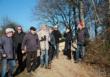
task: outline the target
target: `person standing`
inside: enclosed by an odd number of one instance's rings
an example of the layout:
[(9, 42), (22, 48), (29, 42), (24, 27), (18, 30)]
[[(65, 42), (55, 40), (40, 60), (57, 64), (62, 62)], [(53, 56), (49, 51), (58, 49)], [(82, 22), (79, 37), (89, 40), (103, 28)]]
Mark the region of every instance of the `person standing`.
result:
[(27, 71), (30, 75), (32, 72), (33, 71), (35, 71), (36, 63), (37, 56), (37, 52), (40, 48), (40, 44), (38, 36), (36, 32), (36, 28), (34, 27), (30, 27), (30, 29), (29, 33), (27, 33), (24, 37), (22, 44), (22, 52), (23, 54), (26, 53), (26, 65)]
[(56, 49), (55, 54), (56, 58), (58, 58), (59, 54), (59, 42), (61, 39), (61, 34), (59, 30), (58, 31), (58, 26), (56, 26), (58, 25), (54, 26), (54, 29), (53, 34), (55, 38)]
[(39, 36), (41, 49), (40, 61), (41, 67), (44, 67), (44, 65), (47, 70), (48, 67), (48, 63), (49, 59), (48, 61), (49, 58), (48, 53), (49, 47), (49, 43), (50, 39), (49, 32), (47, 25), (42, 25), (40, 31), (39, 32)]
[(25, 32), (24, 34), (23, 30), (21, 26), (17, 26), (16, 28), (17, 32), (15, 33), (14, 38), (15, 50), (17, 54), (18, 66), (18, 70), (22, 71), (22, 69), (24, 69), (23, 56), (21, 47), (23, 39), (25, 35)]
[(53, 29), (54, 31), (53, 27), (50, 27), (49, 30), (50, 35), (49, 48), (49, 64), (48, 68), (51, 69), (51, 64), (54, 57), (55, 49), (56, 49), (55, 44), (55, 38), (53, 34)]
[(64, 33), (65, 41), (65, 48), (64, 55), (67, 55), (67, 57), (70, 61), (71, 59), (71, 51), (72, 39), (72, 32), (70, 28), (67, 28), (66, 31), (65, 35)]
[[(14, 49), (13, 37), (12, 39), (14, 32), (15, 31), (11, 28), (6, 28), (5, 33), (6, 34), (2, 36), (0, 40), (2, 42), (0, 42), (2, 46), (2, 52), (1, 50), (2, 56), (2, 63), (1, 61), (2, 65), (1, 77), (6, 77), (6, 74), (8, 70), (8, 75), (9, 77), (13, 77), (14, 70), (16, 65), (15, 59), (16, 55)], [(9, 69), (9, 70), (6, 69), (10, 68)], [(8, 67), (7, 68), (7, 66), (8, 66)]]
[(76, 56), (75, 60), (76, 59), (75, 63), (76, 63), (83, 59), (85, 55), (85, 48), (87, 41), (89, 38), (89, 34), (87, 28), (83, 25), (78, 25), (78, 29), (77, 38), (77, 45)]

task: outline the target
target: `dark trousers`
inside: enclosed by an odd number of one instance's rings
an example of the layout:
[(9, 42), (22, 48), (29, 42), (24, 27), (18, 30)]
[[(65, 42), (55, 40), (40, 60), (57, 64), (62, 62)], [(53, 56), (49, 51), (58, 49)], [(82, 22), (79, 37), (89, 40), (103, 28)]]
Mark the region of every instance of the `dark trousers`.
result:
[(23, 63), (23, 56), (21, 48), (21, 44), (18, 44), (16, 51), (17, 53), (17, 58), (20, 70), (21, 69), (22, 69), (24, 64)]
[(33, 70), (34, 72), (37, 62), (37, 52), (35, 51), (32, 52), (28, 51), (27, 53), (26, 60), (27, 58), (26, 63), (27, 72), (31, 72)]
[(67, 55), (68, 59), (71, 59), (71, 49), (67, 49)]
[(50, 46), (49, 49), (49, 54), (48, 52), (49, 56), (49, 63), (50, 65), (54, 57), (55, 50), (54, 46)]

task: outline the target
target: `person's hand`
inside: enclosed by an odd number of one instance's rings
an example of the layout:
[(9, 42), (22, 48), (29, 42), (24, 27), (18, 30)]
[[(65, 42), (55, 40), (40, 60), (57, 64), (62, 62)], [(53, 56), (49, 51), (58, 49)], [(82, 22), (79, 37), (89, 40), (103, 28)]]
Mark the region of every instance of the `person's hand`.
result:
[(39, 48), (37, 51), (37, 56), (40, 56), (41, 50)]
[(25, 54), (27, 52), (24, 50), (22, 50), (22, 54)]
[(6, 56), (6, 54), (1, 55), (5, 58)]
[(61, 40), (61, 38), (58, 39)]

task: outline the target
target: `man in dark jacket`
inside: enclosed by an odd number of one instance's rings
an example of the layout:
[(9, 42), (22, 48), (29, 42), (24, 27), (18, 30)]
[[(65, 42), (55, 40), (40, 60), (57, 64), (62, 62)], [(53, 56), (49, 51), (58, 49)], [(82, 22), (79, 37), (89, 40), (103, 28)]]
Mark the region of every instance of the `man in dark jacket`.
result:
[(2, 52), (1, 50), (2, 56), (2, 68), (1, 77), (6, 77), (7, 67), (8, 69), (7, 65), (8, 63), (9, 67), (9, 77), (13, 77), (13, 73), (15, 68), (16, 63), (15, 62), (15, 55), (13, 41), (12, 37), (13, 35), (13, 31), (15, 31), (11, 28), (7, 28), (5, 31), (5, 35), (1, 37), (3, 38), (0, 39), (1, 42), (0, 42), (2, 46)]
[(65, 41), (65, 46), (64, 55), (67, 55), (67, 57), (70, 61), (71, 59), (71, 51), (72, 39), (72, 33), (71, 28), (67, 28), (66, 31), (65, 35), (64, 33)]
[(22, 43), (25, 33), (24, 34), (23, 30), (21, 26), (17, 26), (16, 31), (17, 29), (17, 31), (14, 36), (14, 42), (15, 50), (17, 54), (17, 58), (19, 66), (18, 67), (21, 72), (24, 67), (23, 64), (24, 66), (23, 60), (23, 56), (21, 47)]
[(58, 31), (58, 26), (55, 26), (54, 29), (53, 34), (55, 38), (56, 50), (55, 54), (56, 58), (58, 58), (59, 52), (59, 42), (61, 39), (61, 34), (59, 30)]
[(85, 55), (85, 47), (86, 43), (89, 38), (89, 34), (87, 28), (83, 25), (79, 25), (78, 27), (77, 40), (77, 45), (76, 58), (76, 62), (75, 60), (76, 63), (83, 59)]
[(30, 30), (30, 32), (26, 34), (23, 40), (22, 45), (22, 53), (25, 53), (25, 51), (27, 55), (26, 58), (27, 58), (26, 63), (27, 72), (30, 73), (32, 72), (30, 71), (34, 71), (36, 66), (34, 65), (36, 65), (37, 51), (39, 48), (40, 50), (40, 44), (38, 36), (36, 32), (36, 28), (35, 27), (31, 27)]

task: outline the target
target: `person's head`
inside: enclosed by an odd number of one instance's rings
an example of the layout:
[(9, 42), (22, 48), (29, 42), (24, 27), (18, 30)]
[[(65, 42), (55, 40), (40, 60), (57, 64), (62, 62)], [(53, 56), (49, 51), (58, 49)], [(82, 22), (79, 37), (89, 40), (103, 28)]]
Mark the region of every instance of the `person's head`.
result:
[(15, 32), (13, 28), (6, 28), (5, 31), (6, 36), (8, 37), (12, 37)]
[(41, 30), (45, 31), (49, 30), (48, 29), (47, 25), (42, 25), (41, 28)]
[(50, 27), (49, 30), (50, 33), (52, 33), (54, 29), (53, 27)]
[(21, 26), (17, 26), (17, 28), (16, 28), (18, 33), (21, 33), (22, 31), (22, 27)]
[(67, 27), (66, 30), (67, 33), (71, 31), (71, 28)]
[(78, 25), (78, 29), (81, 30), (84, 28), (85, 28), (84, 22), (82, 21), (80, 21)]
[(54, 30), (58, 30), (58, 25), (55, 25), (54, 28)]
[(30, 31), (32, 34), (36, 34), (36, 28), (34, 27), (30, 27)]

